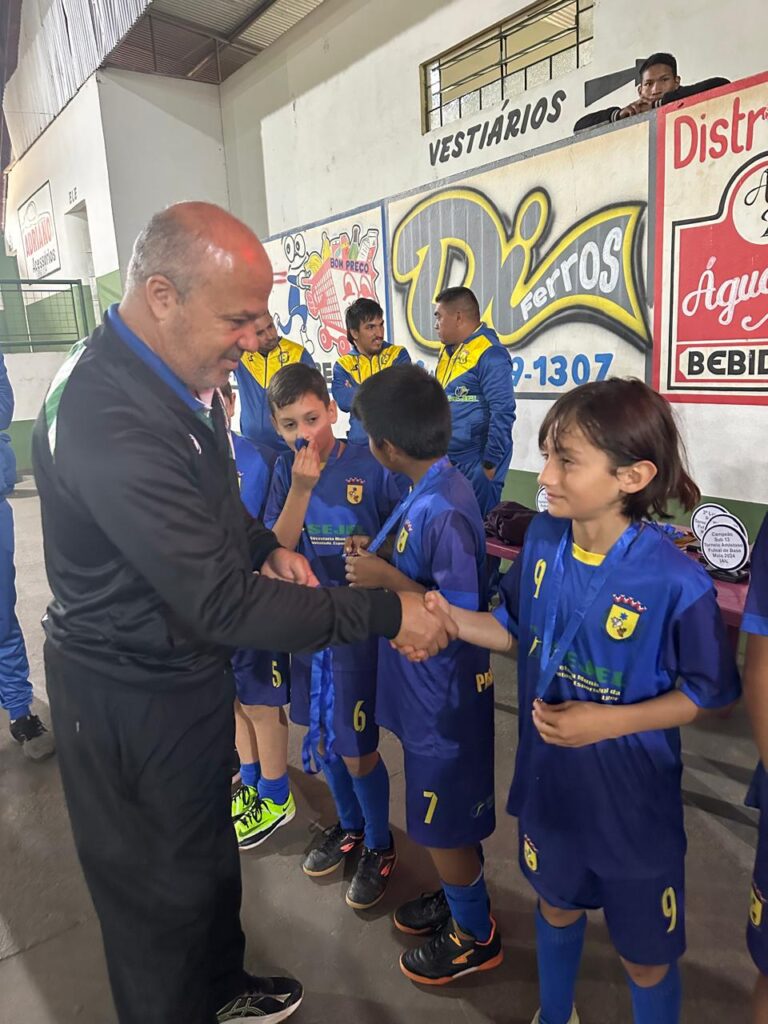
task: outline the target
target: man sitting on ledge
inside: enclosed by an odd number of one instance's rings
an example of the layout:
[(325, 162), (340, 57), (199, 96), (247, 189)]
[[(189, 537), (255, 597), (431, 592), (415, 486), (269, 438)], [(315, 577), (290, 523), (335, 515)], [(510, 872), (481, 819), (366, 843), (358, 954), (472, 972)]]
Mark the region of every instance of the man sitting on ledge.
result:
[(711, 90), (730, 83), (727, 78), (715, 77), (687, 86), (681, 86), (677, 70), (677, 60), (671, 53), (653, 53), (640, 67), (637, 89), (639, 98), (623, 107), (616, 106), (587, 114), (578, 120), (573, 128), (576, 133), (604, 124), (615, 122), (643, 113), (653, 108)]

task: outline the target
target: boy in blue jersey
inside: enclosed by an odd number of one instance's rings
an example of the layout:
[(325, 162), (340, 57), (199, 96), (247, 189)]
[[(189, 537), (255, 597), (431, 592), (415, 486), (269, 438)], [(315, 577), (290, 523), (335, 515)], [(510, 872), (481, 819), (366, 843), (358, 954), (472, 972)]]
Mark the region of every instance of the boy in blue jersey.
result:
[(333, 366), (332, 396), (341, 410), (351, 414), (347, 438), (350, 443), (367, 445), (368, 440), (359, 418), (352, 413), (353, 401), (360, 383), (386, 368), (410, 362), (410, 355), (405, 348), (385, 342), (383, 308), (374, 300), (362, 297), (358, 299), (347, 308), (345, 315), (347, 337), (353, 348), (352, 352), (340, 358)]
[[(310, 851), (303, 864), (304, 873), (313, 877), (329, 874), (360, 845), (364, 848), (345, 899), (355, 910), (373, 907), (383, 897), (397, 857), (389, 825), (389, 776), (378, 751), (378, 727), (374, 716), (378, 639), (374, 637), (346, 647), (329, 648), (314, 655), (293, 655), (291, 665), (291, 720), (308, 728), (304, 751), (304, 766), (309, 771), (312, 755), (321, 765), (338, 810), (339, 822), (325, 830), (321, 843)], [(290, 450), (276, 460), (265, 518), (284, 547), (303, 552), (322, 586), (345, 586), (344, 547), (352, 534), (375, 534), (400, 499), (400, 489), (365, 448), (335, 439), (332, 431), (338, 412), (320, 372), (297, 363), (278, 372), (269, 385), (269, 399), (275, 426)]]
[[(501, 583), (502, 604), (493, 614), (473, 615), (458, 607), (453, 614), (461, 637), (503, 652), (518, 646), (520, 734), (508, 811), (518, 817), (520, 866), (539, 898), (536, 928), (541, 1005), (535, 1024), (577, 1024), (574, 994), (589, 909), (603, 908), (611, 937), (628, 975), (635, 1024), (678, 1024), (682, 996), (677, 961), (684, 951), (684, 858), (686, 846), (681, 795), (680, 726), (732, 703), (740, 695), (739, 679), (710, 577), (645, 517), (664, 514), (670, 498), (692, 508), (700, 493), (683, 468), (678, 434), (668, 403), (640, 381), (614, 379), (577, 388), (558, 400), (543, 421), (539, 437), (545, 464), (539, 479), (547, 491), (549, 510), (532, 520), (521, 555)], [(428, 594), (427, 607), (440, 599)]]
[(280, 452), (286, 451), (286, 446), (273, 425), (267, 397), (267, 389), (274, 375), (284, 366), (300, 363), (311, 367), (315, 365), (311, 355), (302, 345), (279, 336), (273, 318), (266, 312), (254, 325), (257, 350), (245, 352), (235, 372), (241, 402), (240, 431), (247, 439)]
[[(408, 836), (428, 849), (443, 888), (400, 906), (393, 917), (397, 928), (409, 935), (432, 936), (400, 957), (401, 970), (413, 981), (439, 986), (469, 973), (491, 969), (503, 962), (501, 939), (490, 913), (479, 843), (494, 831), (494, 693), (488, 651), (457, 641), (426, 663), (411, 663), (386, 644), (380, 644), (376, 720), (400, 738), (404, 752)], [(438, 382), (419, 366), (391, 368), (361, 384), (354, 406), (370, 439), (370, 449), (385, 468), (408, 477), (414, 486), (379, 536), (369, 546), (364, 538), (351, 541), (346, 576), (353, 585), (422, 593), (435, 587), (448, 601), (475, 612), (487, 605), (485, 578), (485, 537), (479, 508), (469, 482), (446, 458), (452, 427), (447, 400)], [(373, 552), (392, 526), (397, 539), (391, 564)]]
[[(235, 704), (235, 743), (240, 761), (240, 784), (232, 795), (232, 817), (240, 850), (251, 849), (266, 841), (277, 829), (289, 823), (295, 815), (295, 802), (290, 788), (287, 770), (288, 746), (288, 723), (284, 707), (290, 700), (289, 655), (253, 649), (238, 649), (231, 658), (237, 693)], [(254, 519), (263, 519), (273, 465), (277, 456), (273, 449), (255, 444), (231, 430), (230, 435), (243, 504)], [(233, 421), (237, 398), (228, 382), (220, 390), (228, 422)]]
[(764, 520), (751, 554), (751, 579), (741, 629), (748, 634), (744, 681), (745, 699), (750, 716), (760, 759), (747, 803), (760, 809), (759, 838), (755, 861), (747, 936), (749, 950), (759, 972), (753, 996), (752, 1024), (768, 1024), (768, 911), (765, 904), (768, 899), (768, 779), (765, 768), (768, 763), (768, 515)]
[(512, 382), (510, 357), (494, 330), (483, 323), (477, 299), (469, 288), (453, 287), (441, 292), (436, 298), (435, 321), (438, 336), (443, 344), (435, 373), (448, 398), (452, 420), (452, 434), (448, 454), (452, 461), (472, 483), (483, 517), (499, 502), (512, 454), (512, 433), (516, 406)]

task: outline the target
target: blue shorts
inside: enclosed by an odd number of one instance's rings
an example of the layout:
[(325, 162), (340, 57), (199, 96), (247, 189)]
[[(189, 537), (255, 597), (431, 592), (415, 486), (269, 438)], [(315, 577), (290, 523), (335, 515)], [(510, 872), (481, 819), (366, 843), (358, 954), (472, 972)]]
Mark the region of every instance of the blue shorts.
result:
[(632, 963), (647, 965), (671, 964), (680, 958), (686, 949), (684, 906), (684, 854), (664, 873), (655, 877), (625, 879), (600, 877), (585, 864), (580, 845), (557, 836), (557, 849), (551, 849), (545, 837), (528, 830), (522, 816), (518, 821), (519, 833), (519, 858), (521, 870), (539, 896), (551, 905), (566, 910), (603, 910), (611, 939), (620, 956)]
[(406, 794), (406, 825), (408, 836), (421, 845), (434, 848), (451, 849), (475, 845), (492, 834), (495, 828), (494, 771), (493, 742), (481, 750), (476, 749), (471, 757), (440, 758), (413, 753), (404, 748), (404, 763)]
[(231, 660), (235, 680), (237, 696), (241, 705), (279, 707), (290, 703), (290, 663), (288, 654), (248, 649), (237, 649)]
[(484, 518), (500, 501), (502, 492), (510, 462), (511, 455), (503, 460), (501, 464), (497, 467), (493, 478), (489, 479), (485, 473), (482, 464), (482, 458), (480, 454), (474, 455), (449, 456), (454, 465), (461, 471), (471, 484)]
[(765, 799), (768, 794), (768, 779), (761, 765), (757, 771), (747, 801), (748, 805), (759, 807), (761, 811), (759, 824), (758, 841), (751, 889), (749, 915), (747, 929), (747, 944), (754, 963), (762, 974), (768, 975), (768, 883), (768, 804)]
[[(335, 735), (334, 752), (342, 757), (362, 757), (377, 750), (379, 741), (379, 729), (375, 719), (376, 679), (376, 637), (373, 644), (369, 641), (349, 646), (337, 657), (338, 648), (332, 648), (333, 657), (334, 695), (333, 726)], [(310, 723), (310, 705), (311, 655), (293, 655), (291, 666), (291, 701), (290, 718), (294, 723), (308, 727)]]

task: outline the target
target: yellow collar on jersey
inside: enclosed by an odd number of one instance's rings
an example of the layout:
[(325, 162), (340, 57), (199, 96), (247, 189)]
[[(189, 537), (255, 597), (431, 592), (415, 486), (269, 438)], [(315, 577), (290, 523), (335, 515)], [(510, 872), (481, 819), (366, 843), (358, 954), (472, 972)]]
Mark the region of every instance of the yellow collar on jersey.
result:
[(572, 555), (574, 559), (584, 564), (595, 566), (601, 565), (606, 555), (590, 552), (582, 548), (574, 542), (572, 544)]
[(483, 354), (491, 347), (492, 343), (482, 334), (466, 342), (458, 344), (451, 355), (443, 345), (436, 369), (436, 376), (438, 381), (444, 389), (454, 380), (470, 370), (475, 366)]
[(266, 355), (256, 352), (248, 352), (243, 355), (241, 363), (255, 379), (261, 387), (266, 388), (277, 371), (286, 365), (299, 362), (304, 350), (303, 346), (290, 340), (281, 338), (276, 348)]
[(372, 356), (368, 356), (356, 351), (343, 356), (338, 361), (341, 366), (357, 383), (361, 383), (366, 379), (391, 366), (403, 350), (402, 346), (391, 345), (385, 347), (378, 353)]

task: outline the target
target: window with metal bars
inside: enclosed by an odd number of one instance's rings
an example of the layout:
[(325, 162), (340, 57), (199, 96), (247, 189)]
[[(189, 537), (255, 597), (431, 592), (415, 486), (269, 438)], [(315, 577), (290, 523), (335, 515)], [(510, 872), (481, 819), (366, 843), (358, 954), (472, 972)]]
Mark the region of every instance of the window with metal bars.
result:
[(471, 114), (490, 108), (591, 62), (593, 41), (594, 0), (541, 0), (512, 16), (421, 65), (423, 125), (425, 133)]

